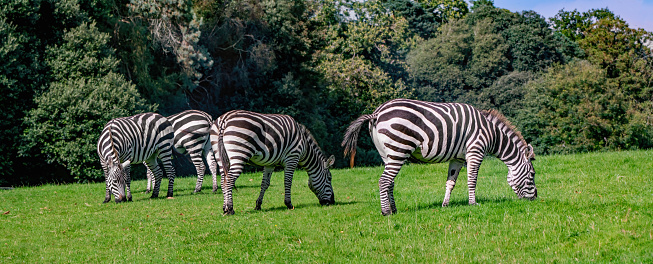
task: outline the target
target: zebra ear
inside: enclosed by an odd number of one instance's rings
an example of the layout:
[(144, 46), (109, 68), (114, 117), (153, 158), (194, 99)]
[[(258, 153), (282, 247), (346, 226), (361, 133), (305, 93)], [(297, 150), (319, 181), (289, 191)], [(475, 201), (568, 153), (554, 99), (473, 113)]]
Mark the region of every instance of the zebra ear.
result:
[(525, 154), (528, 159), (532, 161), (533, 160), (535, 160), (535, 157), (534, 150), (531, 144), (528, 144), (527, 149), (526, 147), (526, 152)]
[(324, 165), (328, 168), (332, 167), (333, 163), (334, 165), (335, 160), (335, 156), (333, 155), (331, 155), (327, 160)]

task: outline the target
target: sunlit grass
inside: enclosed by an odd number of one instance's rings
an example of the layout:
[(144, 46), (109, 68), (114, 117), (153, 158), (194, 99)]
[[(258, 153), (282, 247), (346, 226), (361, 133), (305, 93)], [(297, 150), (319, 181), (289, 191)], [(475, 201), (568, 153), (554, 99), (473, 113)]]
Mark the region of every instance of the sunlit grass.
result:
[(451, 206), (441, 208), (445, 187), (447, 164), (417, 165), (405, 166), (396, 180), (395, 192), (398, 214), (387, 217), (381, 216), (378, 192), (378, 179), (383, 167), (332, 170), (337, 205), (327, 207), (320, 206), (316, 197), (307, 187), (307, 174), (297, 171), (293, 184), (293, 210), (287, 210), (284, 204), (282, 171), (274, 173), (260, 212), (253, 210), (259, 192), (261, 173), (245, 174), (238, 179), (234, 199), (235, 216), (222, 216), (222, 194), (211, 194), (210, 180), (205, 183), (202, 193), (193, 195), (195, 177), (175, 179), (175, 199), (151, 199), (144, 193), (145, 181), (133, 181), (134, 203), (103, 204), (104, 184), (47, 185), (0, 191), (0, 262), (130, 262), (312, 262), (323, 263), (346, 262), (454, 262), (458, 263), (599, 262), (653, 262), (653, 150), (538, 157), (534, 163), (539, 197), (536, 201), (518, 200), (506, 182), (507, 167), (495, 158), (485, 160), (480, 170), (477, 191), (478, 206), (468, 206), (465, 168), (451, 197)]

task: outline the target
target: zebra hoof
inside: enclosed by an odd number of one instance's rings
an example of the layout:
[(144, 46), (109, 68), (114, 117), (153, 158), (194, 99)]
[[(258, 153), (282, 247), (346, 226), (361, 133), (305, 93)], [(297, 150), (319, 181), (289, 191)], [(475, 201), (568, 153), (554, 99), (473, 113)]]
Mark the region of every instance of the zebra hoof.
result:
[(232, 209), (228, 209), (226, 210), (222, 210), (224, 211), (224, 215), (234, 215), (235, 213), (236, 212)]
[(254, 209), (254, 210), (259, 211), (261, 210), (261, 206), (259, 206), (257, 205)]
[(201, 192), (201, 190), (197, 190), (193, 191), (193, 194), (196, 194)]
[(449, 203), (442, 203), (442, 207), (448, 207)]
[(384, 216), (388, 216), (392, 214), (392, 212), (388, 211), (386, 212), (382, 212), (383, 217)]

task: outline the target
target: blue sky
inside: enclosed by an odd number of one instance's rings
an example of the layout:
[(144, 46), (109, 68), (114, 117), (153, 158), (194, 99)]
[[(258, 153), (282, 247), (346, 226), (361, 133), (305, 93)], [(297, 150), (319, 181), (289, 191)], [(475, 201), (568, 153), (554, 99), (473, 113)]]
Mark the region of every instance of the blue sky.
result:
[(650, 32), (653, 32), (653, 0), (541, 0), (537, 1), (517, 0), (494, 0), (494, 6), (507, 9), (513, 12), (518, 12), (526, 10), (533, 10), (547, 19), (556, 15), (559, 10), (564, 8), (567, 12), (576, 9), (580, 12), (584, 12), (594, 8), (607, 8), (627, 22), (630, 28), (642, 28)]

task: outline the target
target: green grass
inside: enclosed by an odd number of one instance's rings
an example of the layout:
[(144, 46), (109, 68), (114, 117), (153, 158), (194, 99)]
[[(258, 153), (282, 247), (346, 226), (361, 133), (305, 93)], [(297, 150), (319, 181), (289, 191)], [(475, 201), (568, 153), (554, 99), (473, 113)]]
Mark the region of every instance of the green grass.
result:
[(47, 185), (0, 191), (0, 262), (93, 262), (97, 263), (118, 262), (140, 263), (145, 262), (315, 262), (320, 263), (365, 262), (403, 263), (408, 262), (500, 263), (557, 262), (653, 262), (653, 150), (538, 157), (534, 163), (539, 197), (536, 201), (518, 200), (506, 182), (507, 167), (495, 158), (486, 159), (480, 171), (477, 189), (478, 206), (467, 206), (466, 177), (461, 176), (452, 195), (450, 208), (440, 207), (444, 194), (447, 164), (417, 165), (405, 166), (396, 180), (395, 194), (399, 214), (381, 217), (378, 193), (378, 178), (382, 171), (382, 167), (332, 170), (337, 205), (327, 207), (320, 206), (317, 199), (307, 187), (307, 174), (301, 170), (296, 173), (293, 189), (294, 210), (285, 210), (282, 172), (275, 172), (261, 211), (253, 211), (263, 173), (245, 174), (238, 179), (234, 199), (235, 216), (222, 216), (222, 194), (212, 194), (207, 180), (201, 194), (192, 195), (196, 178), (188, 177), (175, 180), (175, 199), (151, 199), (144, 193), (145, 181), (133, 181), (134, 203), (103, 204), (104, 184)]

